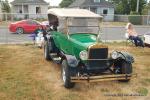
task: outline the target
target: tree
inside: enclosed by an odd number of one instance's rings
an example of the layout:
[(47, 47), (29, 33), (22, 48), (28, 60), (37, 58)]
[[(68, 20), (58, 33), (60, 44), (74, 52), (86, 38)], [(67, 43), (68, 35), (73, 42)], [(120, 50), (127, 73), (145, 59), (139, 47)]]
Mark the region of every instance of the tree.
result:
[(130, 5), (128, 1), (126, 0), (120, 0), (119, 4), (117, 6), (116, 4), (116, 9), (115, 13), (122, 14), (130, 14), (130, 9), (131, 11), (130, 6)]
[(1, 1), (2, 9), (1, 7), (2, 11), (2, 12), (6, 13), (10, 13), (11, 11), (11, 10), (8, 0), (4, 0), (6, 1)]
[(150, 1), (149, 3), (145, 5), (143, 10), (142, 11), (143, 16), (144, 15), (148, 15), (150, 12)]
[(3, 20), (6, 20), (11, 19), (11, 15), (10, 14), (6, 14), (6, 13), (10, 13), (11, 11), (11, 10), (8, 0), (3, 1), (1, 0), (1, 7), (3, 14)]
[[(139, 0), (139, 12), (136, 13), (142, 14), (142, 10), (144, 9), (144, 5), (148, 2), (145, 0)], [(131, 0), (130, 3), (131, 11), (136, 11), (137, 4), (137, 0)]]
[[(130, 14), (131, 11), (136, 11), (137, 4), (137, 0), (107, 0), (110, 2), (114, 4), (115, 8), (115, 13), (118, 14)], [(143, 10), (145, 3), (146, 5), (146, 0), (140, 0), (139, 5), (139, 12), (137, 13), (142, 14), (142, 10)]]
[(63, 8), (63, 7), (67, 7), (76, 0), (62, 0), (62, 2), (58, 5)]

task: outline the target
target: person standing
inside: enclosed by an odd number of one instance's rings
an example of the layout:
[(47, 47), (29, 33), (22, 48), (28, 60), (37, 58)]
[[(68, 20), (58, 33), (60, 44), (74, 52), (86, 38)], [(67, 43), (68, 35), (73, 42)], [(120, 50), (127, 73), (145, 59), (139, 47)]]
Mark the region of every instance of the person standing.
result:
[(44, 43), (44, 38), (46, 34), (46, 31), (44, 30), (42, 26), (39, 26), (34, 32), (34, 37), (35, 35), (34, 39), (35, 43), (38, 47), (42, 48), (42, 47)]

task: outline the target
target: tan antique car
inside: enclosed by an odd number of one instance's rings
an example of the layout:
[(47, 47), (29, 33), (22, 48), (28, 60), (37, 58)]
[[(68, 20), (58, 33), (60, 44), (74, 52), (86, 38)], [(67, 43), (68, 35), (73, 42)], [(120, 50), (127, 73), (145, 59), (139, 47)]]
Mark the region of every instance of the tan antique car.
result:
[(100, 40), (101, 34), (101, 28), (100, 24), (102, 21), (102, 16), (99, 15), (92, 12), (88, 10), (82, 9), (61, 9), (57, 8), (59, 9), (49, 9), (48, 12), (48, 19), (50, 24), (53, 28), (47, 35), (45, 42), (44, 49), (44, 53), (43, 53), (46, 60), (49, 60), (59, 64), (61, 64), (61, 74), (64, 85), (67, 88), (73, 88), (75, 84), (75, 83), (82, 82), (95, 82), (117, 80), (125, 82), (129, 81), (133, 75), (132, 70), (132, 63), (134, 62), (134, 58), (129, 53), (125, 52), (118, 51), (114, 51), (109, 54), (109, 49), (107, 45)]

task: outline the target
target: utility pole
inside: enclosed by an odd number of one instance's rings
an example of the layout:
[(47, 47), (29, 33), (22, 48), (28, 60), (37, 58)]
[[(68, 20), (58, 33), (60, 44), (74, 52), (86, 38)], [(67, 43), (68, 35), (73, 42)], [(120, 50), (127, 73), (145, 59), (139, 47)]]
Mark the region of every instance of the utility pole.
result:
[(137, 0), (137, 6), (136, 11), (138, 14), (139, 10), (139, 0)]

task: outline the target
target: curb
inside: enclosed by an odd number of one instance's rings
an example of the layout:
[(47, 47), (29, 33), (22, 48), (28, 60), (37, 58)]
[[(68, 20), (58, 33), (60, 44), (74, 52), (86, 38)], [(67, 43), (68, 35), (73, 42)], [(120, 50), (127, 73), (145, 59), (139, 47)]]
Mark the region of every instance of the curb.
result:
[(12, 42), (10, 43), (0, 43), (0, 45), (10, 45), (8, 44), (12, 45), (11, 44), (15, 45), (26, 44), (33, 44), (33, 42)]

